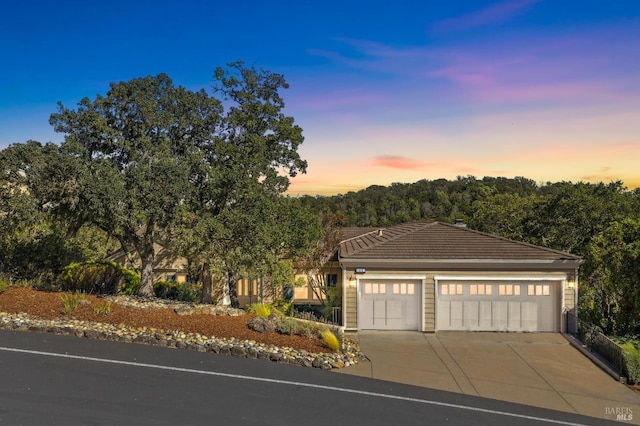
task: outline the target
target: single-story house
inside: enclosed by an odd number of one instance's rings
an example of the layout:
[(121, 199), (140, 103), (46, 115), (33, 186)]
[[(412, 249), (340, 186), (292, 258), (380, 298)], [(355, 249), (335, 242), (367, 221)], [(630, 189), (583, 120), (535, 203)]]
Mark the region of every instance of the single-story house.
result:
[(368, 229), (358, 233), (357, 229), (349, 228), (348, 233), (352, 235), (340, 242), (337, 253), (337, 262), (340, 267), (339, 285), (343, 294), (342, 321), (347, 330), (416, 330), (426, 332), (450, 330), (557, 332), (565, 331), (564, 312), (577, 313), (578, 269), (583, 260), (575, 255), (503, 238), (469, 229), (462, 223), (451, 224), (439, 222), (412, 222), (379, 229)]
[[(563, 320), (565, 311), (577, 315), (578, 270), (583, 260), (575, 255), (503, 238), (469, 229), (461, 221), (454, 224), (439, 222), (411, 222), (384, 228), (367, 228), (351, 227), (342, 229), (342, 241), (322, 272), (328, 285), (338, 287), (342, 293), (342, 323), (347, 330), (412, 330), (431, 332), (448, 330), (564, 332), (566, 326)], [(186, 281), (186, 259), (177, 258), (158, 244), (154, 280)], [(237, 282), (237, 292), (240, 305), (279, 298), (263, 288), (263, 280), (240, 277)], [(293, 288), (293, 302), (300, 304), (320, 304), (317, 295), (307, 286)], [(119, 250), (110, 259), (132, 268), (123, 252)]]

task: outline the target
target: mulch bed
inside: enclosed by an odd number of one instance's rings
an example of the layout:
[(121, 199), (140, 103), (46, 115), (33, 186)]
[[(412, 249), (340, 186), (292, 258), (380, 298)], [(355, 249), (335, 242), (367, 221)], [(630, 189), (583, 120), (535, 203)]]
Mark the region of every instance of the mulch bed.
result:
[(73, 313), (66, 315), (62, 314), (63, 304), (61, 297), (64, 293), (39, 291), (28, 287), (8, 287), (0, 296), (0, 312), (16, 314), (23, 312), (31, 316), (43, 319), (75, 319), (83, 321), (98, 322), (116, 325), (124, 325), (135, 328), (144, 327), (167, 331), (181, 331), (187, 333), (199, 333), (205, 336), (223, 338), (235, 338), (241, 340), (252, 340), (256, 342), (304, 350), (315, 353), (322, 352), (331, 352), (319, 340), (297, 335), (292, 336), (275, 333), (259, 333), (248, 328), (247, 324), (253, 316), (248, 314), (237, 316), (203, 314), (179, 315), (171, 308), (137, 309), (112, 303), (110, 313), (104, 314), (94, 312), (94, 307), (105, 303), (105, 299), (90, 295), (86, 296), (89, 303), (79, 305)]

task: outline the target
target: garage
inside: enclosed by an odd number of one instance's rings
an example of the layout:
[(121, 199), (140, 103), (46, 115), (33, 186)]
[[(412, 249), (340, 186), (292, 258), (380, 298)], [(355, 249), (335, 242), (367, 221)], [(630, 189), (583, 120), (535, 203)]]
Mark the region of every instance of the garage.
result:
[(578, 270), (583, 261), (580, 257), (564, 252), (511, 240), (469, 229), (462, 223), (449, 224), (441, 222), (411, 222), (378, 229), (351, 229), (344, 233), (345, 239), (340, 242), (337, 258), (342, 272), (341, 280), (343, 293), (342, 318), (346, 330), (416, 330), (425, 332), (456, 331), (556, 332), (564, 331), (563, 312), (577, 314)]
[(560, 331), (559, 316), (559, 291), (561, 283), (554, 281), (473, 281), (439, 280), (437, 286), (437, 330), (490, 331), (540, 332), (556, 332)]
[(421, 284), (420, 280), (361, 280), (358, 286), (359, 290), (359, 328), (374, 330), (418, 330), (420, 326), (420, 318), (421, 308), (420, 304)]

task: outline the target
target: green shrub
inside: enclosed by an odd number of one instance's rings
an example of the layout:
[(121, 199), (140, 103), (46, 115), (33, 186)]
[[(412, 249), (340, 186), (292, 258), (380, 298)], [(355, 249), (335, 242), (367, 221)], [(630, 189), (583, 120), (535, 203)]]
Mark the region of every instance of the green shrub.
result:
[(200, 289), (195, 283), (181, 283), (174, 281), (157, 281), (153, 286), (156, 297), (187, 302), (197, 302), (200, 298)]
[(323, 329), (320, 333), (320, 334), (325, 345), (331, 349), (337, 352), (340, 348), (340, 343), (338, 339), (334, 333), (328, 329)]
[(60, 298), (63, 304), (62, 311), (63, 314), (66, 315), (73, 313), (77, 308), (80, 300), (77, 293), (66, 293), (62, 295), (61, 294)]
[(174, 281), (158, 281), (153, 283), (153, 287), (155, 296), (161, 298), (174, 300), (178, 300), (178, 283)]
[(624, 362), (622, 374), (627, 378), (627, 383), (632, 384), (640, 384), (640, 341), (635, 339), (623, 337), (612, 336), (611, 339), (623, 349), (623, 362)]
[(278, 300), (272, 304), (273, 308), (279, 312), (286, 316), (292, 316), (293, 312), (293, 302), (284, 300)]
[(112, 306), (110, 301), (106, 301), (98, 305), (93, 306), (93, 309), (94, 313), (99, 314), (107, 315), (112, 312), (111, 311)]
[(64, 291), (80, 291), (86, 293), (109, 294), (115, 294), (119, 293), (128, 294), (137, 294), (140, 284), (140, 280), (138, 274), (134, 271), (129, 270), (114, 262), (106, 261), (85, 261), (87, 262), (71, 263), (65, 267), (59, 281), (60, 289)]
[(186, 302), (198, 302), (201, 297), (201, 286), (194, 283), (188, 282), (180, 283), (178, 289), (178, 300)]
[(342, 307), (342, 293), (340, 288), (336, 287), (329, 287), (326, 291), (327, 300), (325, 306), (321, 309), (323, 318), (329, 322), (332, 320), (332, 312), (334, 307)]
[(623, 374), (627, 379), (627, 383), (633, 385), (640, 383), (640, 356), (636, 353), (630, 353), (624, 352), (624, 369)]
[(283, 317), (279, 319), (276, 327), (277, 331), (282, 334), (292, 335), (296, 333), (298, 326), (297, 322), (294, 318), (288, 317)]
[(125, 295), (137, 295), (140, 287), (141, 283), (140, 277), (136, 271), (130, 270), (120, 266), (120, 270), (123, 275), (123, 282), (120, 288), (119, 293)]

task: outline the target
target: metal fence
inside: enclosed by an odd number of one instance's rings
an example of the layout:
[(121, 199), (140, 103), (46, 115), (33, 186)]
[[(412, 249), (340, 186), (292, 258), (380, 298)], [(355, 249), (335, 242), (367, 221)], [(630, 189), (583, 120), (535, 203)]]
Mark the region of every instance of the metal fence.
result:
[(601, 332), (598, 327), (581, 320), (571, 313), (567, 311), (566, 316), (566, 329), (575, 336), (590, 350), (596, 353), (605, 360), (621, 375), (625, 375), (624, 360), (624, 356), (623, 349)]
[(342, 318), (341, 307), (333, 307), (332, 309), (331, 316), (331, 320), (333, 324), (337, 324), (338, 325), (342, 324)]

